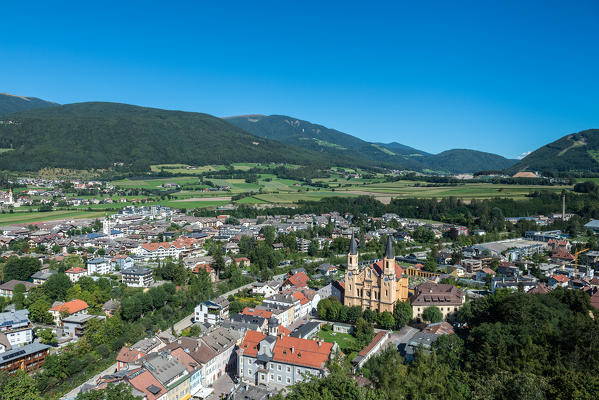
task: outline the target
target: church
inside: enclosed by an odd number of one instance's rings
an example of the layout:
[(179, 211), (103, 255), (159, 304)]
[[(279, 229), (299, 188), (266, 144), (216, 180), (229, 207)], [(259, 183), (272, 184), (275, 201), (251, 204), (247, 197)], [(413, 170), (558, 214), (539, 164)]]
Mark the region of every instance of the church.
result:
[(392, 240), (389, 235), (384, 259), (365, 266), (359, 266), (357, 245), (356, 238), (352, 235), (349, 251), (347, 257), (347, 269), (345, 275), (345, 285), (344, 306), (359, 306), (380, 312), (386, 311), (393, 312), (394, 306), (397, 301), (406, 301), (408, 297), (408, 279), (403, 273), (403, 268), (396, 264), (392, 244)]

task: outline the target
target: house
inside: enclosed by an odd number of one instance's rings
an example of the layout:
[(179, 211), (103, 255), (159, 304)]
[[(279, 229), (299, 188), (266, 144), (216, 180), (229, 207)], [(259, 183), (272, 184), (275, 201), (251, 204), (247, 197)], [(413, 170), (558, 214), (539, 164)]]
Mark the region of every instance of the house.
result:
[(104, 319), (104, 316), (98, 316), (86, 314), (75, 314), (68, 317), (62, 319), (62, 324), (65, 336), (72, 338), (79, 337), (83, 336), (86, 330), (86, 326), (87, 322), (93, 319)]
[(109, 258), (95, 258), (87, 262), (87, 266), (88, 274), (91, 275), (96, 274), (101, 275), (105, 275), (111, 273), (113, 269), (111, 261)]
[(311, 243), (311, 241), (306, 239), (300, 238), (296, 238), (297, 247), (297, 251), (301, 253), (307, 253), (309, 250)]
[(214, 327), (209, 330), (200, 337), (201, 341), (212, 350), (216, 356), (209, 360), (205, 364), (204, 375), (204, 379), (206, 386), (211, 385), (220, 377), (227, 373), (234, 373), (237, 369), (237, 364), (238, 360), (236, 350), (237, 347), (241, 342), (243, 335), (238, 331), (221, 327)]
[(73, 267), (65, 271), (65, 273), (73, 283), (76, 283), (81, 277), (88, 276), (88, 270), (81, 267)]
[(235, 254), (239, 253), (239, 246), (237, 243), (233, 242), (228, 242), (222, 247), (222, 251), (225, 253), (230, 252), (233, 254)]
[(62, 317), (63, 315), (67, 316), (83, 314), (87, 314), (89, 306), (85, 301), (79, 299), (75, 299), (64, 303), (60, 302), (48, 310), (52, 315), (54, 319), (56, 326), (61, 326)]
[(274, 281), (267, 282), (257, 282), (253, 284), (252, 291), (253, 294), (260, 294), (265, 297), (269, 297), (277, 293), (281, 285), (280, 282)]
[(329, 263), (324, 263), (320, 265), (319, 265), (317, 269), (321, 275), (326, 276), (334, 275), (338, 272), (338, 268)]
[(412, 362), (415, 358), (416, 352), (418, 348), (421, 348), (425, 353), (429, 352), (432, 345), (440, 336), (440, 335), (430, 332), (423, 331), (417, 333), (406, 343), (405, 347), (402, 352), (407, 362)]
[(559, 286), (563, 287), (567, 287), (570, 279), (564, 274), (553, 274), (551, 278), (549, 279), (548, 284), (551, 288), (554, 288)]
[(487, 267), (486, 267), (476, 272), (476, 280), (479, 281), (485, 282), (488, 276), (492, 278), (496, 275), (495, 271)]
[(223, 297), (219, 297), (213, 301), (207, 301), (197, 306), (194, 311), (194, 322), (204, 323), (208, 323), (214, 325), (228, 317), (228, 310), (229, 304), (228, 300), (224, 299)]
[(465, 293), (453, 285), (445, 284), (438, 284), (431, 282), (427, 282), (420, 285), (415, 289), (415, 293), (411, 300), (414, 319), (421, 319), (424, 311), (427, 307), (434, 306), (438, 307), (443, 315), (443, 320), (453, 316), (461, 307), (465, 301)]
[(322, 323), (317, 321), (310, 321), (298, 327), (292, 332), (291, 331), (290, 336), (295, 337), (306, 339), (310, 339), (316, 336), (320, 330)]
[(249, 267), (250, 265), (250, 260), (246, 257), (240, 257), (238, 258), (234, 258), (234, 260), (235, 264), (239, 267)]
[(104, 303), (105, 304), (101, 307), (106, 316), (108, 318), (112, 317), (119, 308), (120, 307), (120, 303), (118, 301), (114, 300), (111, 299)]
[(216, 271), (212, 268), (210, 264), (202, 263), (198, 263), (198, 264), (194, 266), (191, 270), (193, 274), (199, 274), (200, 270), (204, 270), (209, 275), (210, 281), (211, 283), (215, 283), (218, 279), (218, 277)]
[(282, 287), (285, 288), (293, 287), (297, 288), (306, 287), (308, 282), (310, 279), (305, 272), (300, 271), (287, 278), (283, 283)]
[(25, 297), (26, 297), (30, 289), (39, 286), (30, 282), (15, 280), (11, 280), (1, 285), (0, 286), (0, 296), (12, 298), (14, 289), (17, 285), (21, 284), (25, 286)]
[(139, 341), (129, 347), (125, 346), (121, 348), (116, 358), (117, 364), (117, 371), (124, 369), (135, 369), (136, 367), (135, 362), (150, 353), (159, 351), (166, 346), (163, 340), (158, 337), (151, 338), (146, 338)]
[(142, 287), (147, 288), (153, 285), (154, 282), (152, 270), (151, 269), (139, 266), (134, 266), (129, 268), (122, 270), (122, 282), (130, 287)]
[(33, 284), (37, 285), (41, 285), (45, 283), (51, 276), (57, 273), (57, 271), (53, 270), (42, 270), (44, 271), (39, 271), (32, 275)]
[(121, 271), (134, 266), (134, 259), (131, 257), (127, 255), (115, 255), (110, 261), (113, 270), (117, 270)]
[(17, 311), (12, 311), (0, 313), (0, 334), (4, 334), (11, 348), (31, 343), (33, 340), (33, 326), (29, 318), (29, 310), (15, 310)]
[(138, 361), (163, 387), (168, 388), (168, 399), (188, 399), (191, 397), (190, 388), (190, 374), (186, 367), (174, 357), (166, 352), (162, 351), (149, 354)]
[(323, 377), (326, 373), (326, 363), (333, 358), (334, 345), (330, 343), (282, 335), (277, 335), (276, 328), (269, 325), (268, 336), (261, 332), (247, 331), (238, 352), (238, 375), (243, 382), (255, 385), (263, 385), (269, 388), (278, 389), (303, 381), (309, 376)]
[(0, 356), (0, 371), (13, 372), (20, 370), (30, 371), (38, 368), (42, 366), (50, 347), (50, 346), (35, 342), (23, 346), (6, 351)]

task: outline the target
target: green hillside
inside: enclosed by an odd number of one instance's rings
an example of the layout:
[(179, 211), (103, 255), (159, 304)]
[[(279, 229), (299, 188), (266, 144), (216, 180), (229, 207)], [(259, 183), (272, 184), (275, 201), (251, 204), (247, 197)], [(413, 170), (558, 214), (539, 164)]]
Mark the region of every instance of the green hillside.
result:
[(0, 124), (0, 148), (13, 150), (0, 153), (0, 169), (13, 170), (38, 170), (44, 167), (58, 167), (79, 169), (106, 168), (120, 162), (134, 171), (145, 170), (152, 164), (182, 163), (195, 165), (216, 164), (227, 164), (233, 162), (287, 162), (307, 165), (320, 164), (327, 165), (348, 164), (341, 158), (331, 157), (254, 136), (223, 120), (206, 114), (155, 109), (122, 104), (121, 103), (79, 103), (27, 111), (11, 115), (12, 124)]
[(386, 166), (400, 169), (427, 170), (450, 173), (457, 173), (474, 172), (487, 169), (503, 169), (513, 165), (515, 161), (494, 154), (471, 150), (456, 149), (446, 151), (436, 155), (430, 154), (396, 142), (388, 143), (371, 143), (345, 133), (319, 125), (287, 116), (275, 115), (270, 116), (258, 115), (243, 116), (226, 118), (226, 120), (257, 136), (278, 140), (284, 143), (326, 153), (347, 156), (359, 161), (367, 160), (374, 165)]
[(226, 118), (226, 120), (236, 125), (246, 131), (260, 137), (277, 140), (287, 144), (307, 149), (351, 158), (356, 161), (378, 166), (383, 166), (406, 169), (419, 169), (420, 165), (410, 158), (410, 154), (424, 153), (408, 147), (392, 149), (384, 145), (367, 142), (351, 135), (313, 123), (288, 116), (278, 115), (265, 116), (260, 115), (243, 116)]
[(544, 171), (565, 172), (599, 172), (599, 129), (591, 129), (565, 136), (536, 150), (508, 169), (507, 172), (514, 173), (520, 171), (536, 171), (540, 172)]
[(436, 171), (447, 171), (455, 173), (461, 173), (474, 172), (482, 170), (502, 170), (514, 164), (517, 160), (511, 160), (495, 154), (466, 149), (451, 149), (435, 155), (424, 156), (421, 161), (426, 165), (428, 169)]
[(27, 97), (12, 95), (13, 94), (0, 93), (0, 115), (40, 108), (57, 106), (57, 103), (50, 102), (33, 97)]

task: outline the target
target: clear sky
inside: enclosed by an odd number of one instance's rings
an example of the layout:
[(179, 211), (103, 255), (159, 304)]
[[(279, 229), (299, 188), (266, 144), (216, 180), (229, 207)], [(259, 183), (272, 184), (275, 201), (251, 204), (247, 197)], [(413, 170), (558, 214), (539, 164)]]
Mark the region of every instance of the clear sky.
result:
[(61, 103), (88, 101), (112, 101), (164, 108), (204, 112), (219, 116), (255, 113), (289, 115), (347, 132), (369, 141), (398, 142), (436, 153), (451, 148), (471, 148), (513, 157), (572, 132), (599, 127), (599, 1), (496, 1), (360, 2), (290, 1), (122, 1), (114, 2), (21, 1), (5, 2), (0, 6), (0, 92), (39, 97)]

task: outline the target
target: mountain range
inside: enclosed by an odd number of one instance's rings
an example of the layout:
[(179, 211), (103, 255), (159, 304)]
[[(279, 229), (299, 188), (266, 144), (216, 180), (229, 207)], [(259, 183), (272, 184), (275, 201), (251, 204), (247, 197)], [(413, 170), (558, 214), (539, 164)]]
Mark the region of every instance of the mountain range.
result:
[(521, 160), (511, 160), (495, 154), (465, 149), (455, 149), (433, 154), (395, 142), (390, 143), (370, 142), (325, 126), (283, 115), (252, 115), (218, 118), (207, 114), (166, 110), (115, 103), (93, 102), (62, 105), (32, 97), (0, 94), (0, 170), (37, 170), (44, 167), (58, 167), (84, 169), (95, 168), (108, 168), (115, 164), (123, 164), (135, 170), (142, 170), (153, 164), (167, 163), (208, 164), (224, 164), (232, 162), (285, 162), (306, 165), (328, 166), (381, 167), (430, 172), (463, 173), (485, 170), (504, 170), (509, 173), (520, 171), (582, 171), (599, 172), (599, 130), (589, 130), (566, 136), (533, 152)]
[(277, 115), (268, 116), (260, 115), (245, 115), (247, 116), (229, 117), (225, 119), (248, 132), (260, 137), (272, 139), (294, 146), (317, 151), (347, 156), (354, 159), (367, 160), (376, 165), (402, 169), (410, 169), (414, 170), (458, 173), (475, 172), (481, 170), (502, 170), (514, 164), (517, 160), (511, 160), (495, 154), (465, 149), (455, 149), (436, 154), (431, 154), (396, 142), (388, 143), (378, 143), (368, 142), (348, 134), (316, 124), (287, 116)]

